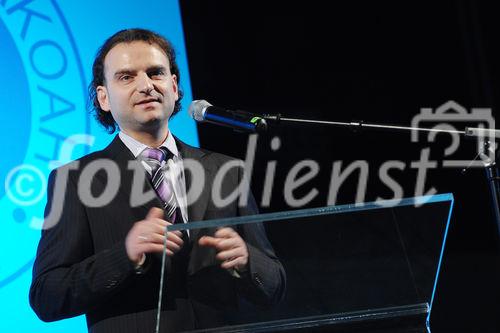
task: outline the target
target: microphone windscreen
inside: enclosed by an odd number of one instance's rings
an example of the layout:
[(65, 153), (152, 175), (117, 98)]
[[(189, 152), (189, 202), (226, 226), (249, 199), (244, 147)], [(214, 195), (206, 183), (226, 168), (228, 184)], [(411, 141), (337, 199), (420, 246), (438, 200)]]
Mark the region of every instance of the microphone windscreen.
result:
[(188, 110), (190, 117), (197, 121), (203, 122), (205, 119), (204, 113), (207, 107), (212, 106), (212, 105), (205, 100), (196, 100), (192, 101), (188, 109)]

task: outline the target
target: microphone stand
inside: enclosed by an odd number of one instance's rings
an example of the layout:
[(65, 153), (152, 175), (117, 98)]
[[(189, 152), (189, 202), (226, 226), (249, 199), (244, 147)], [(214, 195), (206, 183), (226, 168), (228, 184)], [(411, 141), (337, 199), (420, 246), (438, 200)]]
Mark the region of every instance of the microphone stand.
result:
[[(328, 125), (347, 128), (355, 131), (364, 129), (368, 129), (388, 131), (407, 132), (440, 133), (457, 134), (464, 137), (471, 137), (478, 140), (488, 138), (492, 140), (483, 140), (483, 151), (477, 155), (482, 157), (485, 173), (490, 190), (491, 202), (497, 229), (498, 236), (500, 239), (500, 173), (495, 158), (495, 143), (493, 138), (500, 138), (500, 130), (479, 128), (466, 127), (464, 131), (458, 130), (454, 130), (434, 128), (427, 128), (366, 123), (362, 121), (354, 122), (343, 122), (303, 119), (283, 117), (279, 114), (271, 115), (267, 114), (262, 116), (266, 120), (271, 121), (277, 124), (282, 122), (295, 123)], [(487, 154), (493, 151), (493, 159), (489, 158)]]

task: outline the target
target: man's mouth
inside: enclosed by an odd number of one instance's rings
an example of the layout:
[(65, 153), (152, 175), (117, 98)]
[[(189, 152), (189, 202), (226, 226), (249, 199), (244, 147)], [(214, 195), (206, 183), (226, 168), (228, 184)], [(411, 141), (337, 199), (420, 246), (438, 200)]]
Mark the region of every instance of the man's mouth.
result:
[(149, 99), (145, 99), (138, 102), (135, 104), (138, 105), (145, 104), (155, 102), (159, 102), (161, 101), (157, 98), (147, 98)]

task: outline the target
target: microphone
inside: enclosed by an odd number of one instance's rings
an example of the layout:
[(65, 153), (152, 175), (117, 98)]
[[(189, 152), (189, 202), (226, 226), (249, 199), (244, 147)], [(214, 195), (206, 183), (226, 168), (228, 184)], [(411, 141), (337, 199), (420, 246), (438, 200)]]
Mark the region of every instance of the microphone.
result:
[(205, 100), (195, 100), (190, 104), (188, 112), (190, 116), (197, 122), (207, 122), (223, 126), (232, 128), (236, 130), (241, 130), (249, 132), (261, 132), (267, 130), (267, 123), (265, 119), (258, 115), (243, 111), (235, 110), (228, 110), (224, 108), (214, 106)]

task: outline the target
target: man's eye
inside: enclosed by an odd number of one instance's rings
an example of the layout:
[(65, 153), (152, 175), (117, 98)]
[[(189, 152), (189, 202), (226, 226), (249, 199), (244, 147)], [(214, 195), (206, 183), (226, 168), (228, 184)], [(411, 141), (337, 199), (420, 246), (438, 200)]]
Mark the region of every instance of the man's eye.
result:
[(127, 81), (131, 79), (132, 77), (129, 75), (124, 75), (120, 76), (119, 80), (122, 81)]
[(151, 77), (160, 77), (165, 75), (164, 71), (162, 70), (154, 70), (156, 71), (152, 71), (150, 74)]

